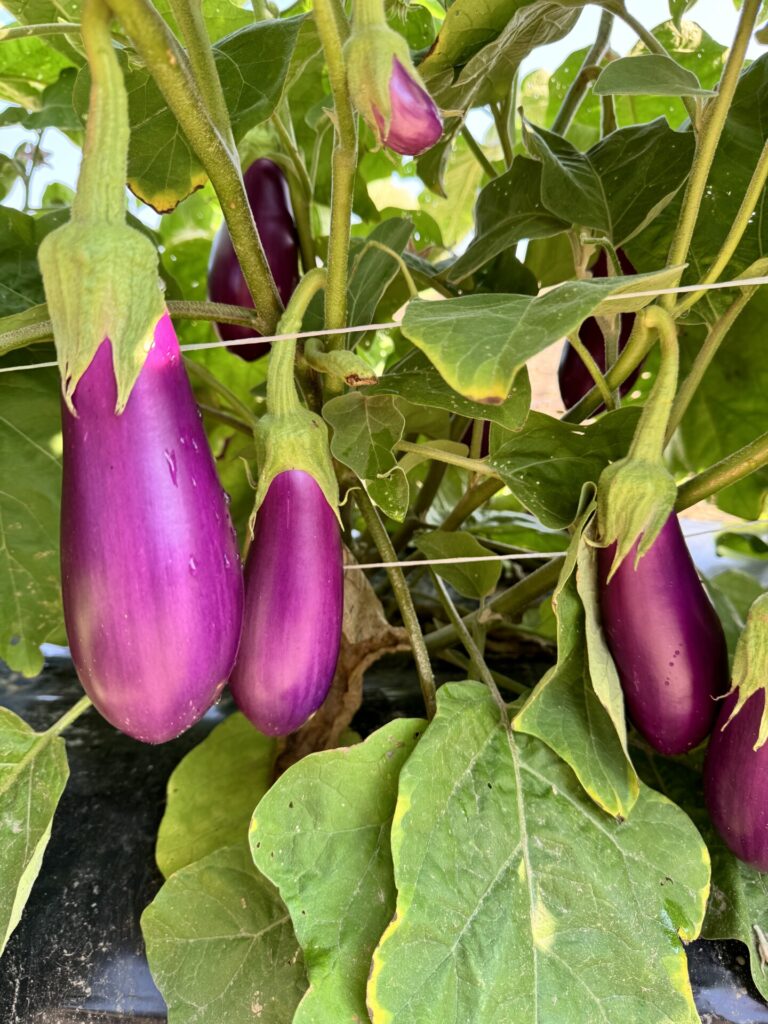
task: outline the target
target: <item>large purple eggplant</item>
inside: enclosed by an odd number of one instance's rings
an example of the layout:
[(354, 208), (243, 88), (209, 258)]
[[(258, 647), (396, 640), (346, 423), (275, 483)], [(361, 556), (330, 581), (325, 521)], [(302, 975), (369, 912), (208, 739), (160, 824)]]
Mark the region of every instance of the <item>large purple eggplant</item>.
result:
[(85, 690), (104, 717), (122, 731), (139, 740), (156, 744), (173, 738), (194, 723), (216, 699), (235, 661), (242, 623), (243, 583), (236, 539), (170, 318), (166, 315), (158, 322), (153, 344), (122, 414), (115, 414), (116, 390), (110, 342), (105, 339), (74, 393), (75, 416), (63, 405), (63, 487), (61, 513), (61, 556), (63, 603), (67, 633), (74, 662)]
[(246, 596), (243, 638), (230, 686), (238, 706), (260, 731), (270, 735), (284, 735), (296, 730), (320, 706), (328, 692), (336, 666), (340, 644), (343, 600), (342, 553), (338, 520), (312, 475), (300, 470), (287, 470), (275, 476), (257, 513), (254, 535), (245, 568)]
[(768, 871), (768, 743), (754, 751), (765, 703), (765, 691), (761, 690), (752, 694), (726, 727), (738, 697), (737, 693), (730, 694), (723, 704), (710, 740), (705, 767), (705, 798), (712, 822), (728, 846), (736, 856), (761, 871)]
[(635, 567), (636, 544), (618, 568), (610, 582), (606, 582), (614, 557), (615, 545), (598, 549), (598, 569), (601, 618), (607, 641), (619, 673), (629, 716), (640, 732), (656, 750), (668, 755), (680, 754), (696, 746), (709, 734), (716, 711), (716, 700), (728, 686), (728, 665), (723, 629), (698, 576), (675, 514), (670, 516), (652, 546)]
[[(570, 409), (593, 388), (594, 381), (577, 352), (567, 341), (563, 349), (558, 371), (559, 388), (565, 409)], [(579, 328), (579, 337), (602, 372), (606, 372), (605, 339), (596, 317), (588, 317)], [(635, 313), (625, 313), (620, 315), (619, 353), (625, 348), (633, 328), (635, 319)], [(602, 248), (591, 270), (593, 278), (605, 278), (608, 273), (607, 255)], [(622, 272), (627, 275), (633, 275), (637, 271), (620, 248), (617, 253)], [(639, 366), (620, 387), (621, 396), (628, 393), (636, 381), (640, 371)], [(603, 411), (605, 407), (601, 405), (595, 412)]]
[[(281, 299), (286, 305), (299, 280), (298, 258), (299, 248), (297, 231), (294, 223), (286, 181), (279, 167), (269, 159), (259, 159), (252, 163), (244, 175), (245, 189), (267, 260)], [(253, 301), (247, 286), (227, 228), (223, 222), (213, 241), (208, 270), (208, 293), (211, 301), (253, 308)], [(238, 340), (252, 336), (254, 332), (247, 328), (230, 324), (217, 324), (217, 330), (222, 341)], [(268, 343), (235, 346), (232, 351), (246, 360), (255, 360), (270, 351)]]

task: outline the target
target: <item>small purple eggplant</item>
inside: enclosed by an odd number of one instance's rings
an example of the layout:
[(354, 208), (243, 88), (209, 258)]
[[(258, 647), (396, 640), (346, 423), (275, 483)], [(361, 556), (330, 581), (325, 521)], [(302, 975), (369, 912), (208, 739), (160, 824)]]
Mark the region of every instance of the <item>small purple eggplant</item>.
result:
[(75, 417), (63, 403), (63, 486), (61, 512), (61, 558), (64, 617), (72, 656), (84, 689), (105, 718), (122, 731), (143, 742), (160, 743), (177, 736), (195, 722), (217, 698), (235, 661), (242, 623), (243, 583), (236, 539), (170, 318), (165, 314), (157, 325), (153, 345), (121, 415), (115, 413), (116, 389), (110, 340), (104, 340), (74, 392)]
[(699, 744), (709, 734), (717, 708), (716, 700), (728, 687), (728, 663), (723, 629), (698, 576), (675, 514), (669, 517), (658, 536), (635, 568), (636, 544), (607, 583), (615, 552), (615, 544), (598, 550), (598, 571), (601, 617), (608, 644), (618, 670), (630, 718), (641, 733), (656, 750), (667, 755), (680, 754)]
[(343, 597), (343, 566), (340, 533), (336, 516), (315, 479), (303, 470), (287, 470), (274, 477), (256, 516), (254, 536), (245, 566), (246, 596), (243, 637), (230, 685), (236, 704), (258, 729), (269, 735), (285, 735), (297, 729), (322, 704), (330, 687), (338, 658), (341, 634)]
[(441, 117), (431, 96), (420, 82), (405, 69), (397, 57), (393, 57), (389, 89), (391, 111), (388, 131), (382, 114), (374, 105), (373, 110), (380, 139), (388, 148), (402, 155), (419, 155), (434, 146), (440, 139), (443, 129)]
[[(593, 388), (595, 382), (580, 357), (570, 344), (565, 342), (558, 370), (558, 379), (561, 397), (566, 410), (571, 408)], [(604, 374), (606, 368), (605, 342), (602, 330), (595, 317), (588, 317), (579, 328), (579, 338)], [(625, 348), (633, 329), (635, 318), (635, 313), (623, 313), (620, 317), (619, 353)], [(593, 278), (605, 278), (609, 272), (605, 250), (601, 250), (591, 270)], [(627, 275), (633, 275), (637, 272), (622, 250), (618, 248), (617, 253), (622, 272)], [(639, 366), (620, 387), (622, 397), (631, 390), (640, 372)], [(604, 411), (605, 406), (601, 404), (595, 413)]]
[[(287, 303), (299, 280), (298, 256), (299, 250), (298, 234), (292, 215), (287, 185), (281, 169), (269, 159), (259, 159), (252, 163), (244, 175), (245, 189), (267, 260), (282, 302)], [(208, 293), (211, 301), (253, 308), (253, 302), (234, 249), (227, 226), (223, 222), (213, 241), (208, 270)], [(239, 340), (253, 336), (254, 331), (241, 326), (229, 324), (217, 324), (218, 334), (223, 341)], [(270, 347), (268, 343), (234, 346), (231, 351), (246, 360), (252, 361), (266, 354)]]

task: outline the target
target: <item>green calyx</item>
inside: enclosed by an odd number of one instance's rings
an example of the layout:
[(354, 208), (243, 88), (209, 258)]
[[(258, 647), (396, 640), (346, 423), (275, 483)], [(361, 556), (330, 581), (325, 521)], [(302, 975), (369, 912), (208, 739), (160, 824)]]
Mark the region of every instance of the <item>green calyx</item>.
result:
[(71, 409), (74, 390), (102, 342), (110, 337), (117, 388), (117, 413), (123, 410), (151, 345), (156, 325), (166, 309), (159, 282), (157, 252), (149, 239), (126, 224), (125, 189), (129, 132), (127, 97), (123, 77), (110, 32), (111, 12), (105, 0), (84, 0), (81, 27), (91, 78), (88, 116), (82, 164), (70, 221), (45, 237), (38, 254), (53, 329), (65, 400)]
[[(360, 16), (364, 4), (356, 4), (352, 34), (344, 46), (344, 55), (349, 89), (353, 104), (375, 134), (379, 142), (383, 143), (389, 133), (391, 118), (390, 80), (393, 72), (393, 59), (397, 59), (409, 76), (426, 90), (412, 62), (408, 45), (405, 39), (387, 25), (382, 12), (380, 21), (370, 15), (366, 17)], [(381, 0), (375, 0), (374, 6), (381, 6)]]
[[(733, 662), (731, 693), (738, 689), (738, 699), (725, 726), (730, 723), (751, 696), (761, 689), (765, 690), (768, 685), (768, 593), (764, 593), (754, 602), (749, 611), (745, 627), (738, 641)], [(768, 739), (768, 692), (766, 697), (757, 739), (753, 747), (756, 752)]]

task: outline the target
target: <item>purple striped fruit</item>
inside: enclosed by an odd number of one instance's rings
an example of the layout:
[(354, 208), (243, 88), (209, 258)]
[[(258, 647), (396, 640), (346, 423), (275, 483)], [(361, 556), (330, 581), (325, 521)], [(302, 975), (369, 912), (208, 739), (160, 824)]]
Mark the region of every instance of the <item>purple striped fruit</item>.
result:
[(257, 513), (254, 535), (245, 567), (246, 592), (243, 637), (230, 685), (238, 706), (259, 730), (270, 735), (285, 735), (297, 729), (323, 702), (332, 682), (340, 646), (343, 602), (342, 551), (338, 520), (314, 478), (302, 470), (287, 470), (275, 476)]
[[(287, 303), (299, 280), (298, 256), (299, 250), (298, 237), (292, 214), (287, 184), (280, 168), (269, 159), (259, 159), (252, 163), (244, 175), (245, 189), (267, 260), (283, 305)], [(211, 301), (253, 308), (254, 304), (238, 261), (227, 226), (223, 222), (213, 241), (208, 270), (208, 293)], [(216, 324), (218, 333), (223, 341), (238, 340), (254, 336), (254, 331), (245, 327), (229, 324)], [(269, 343), (234, 346), (231, 351), (250, 362), (269, 352)]]
[(608, 644), (618, 670), (629, 716), (640, 732), (656, 750), (666, 755), (680, 754), (699, 744), (709, 734), (717, 710), (716, 699), (728, 689), (728, 665), (723, 628), (698, 576), (675, 514), (670, 516), (658, 536), (635, 568), (636, 544), (630, 551), (608, 584), (607, 579), (614, 557), (615, 545), (598, 549), (598, 571), (601, 617)]
[(166, 314), (158, 323), (153, 344), (122, 414), (115, 415), (116, 390), (110, 341), (105, 339), (74, 392), (75, 417), (62, 405), (64, 475), (61, 512), (61, 560), (64, 615), (71, 654), (85, 690), (104, 717), (129, 736), (155, 744), (175, 737), (200, 718), (220, 693), (235, 660), (242, 625), (243, 583), (236, 539), (170, 318)]

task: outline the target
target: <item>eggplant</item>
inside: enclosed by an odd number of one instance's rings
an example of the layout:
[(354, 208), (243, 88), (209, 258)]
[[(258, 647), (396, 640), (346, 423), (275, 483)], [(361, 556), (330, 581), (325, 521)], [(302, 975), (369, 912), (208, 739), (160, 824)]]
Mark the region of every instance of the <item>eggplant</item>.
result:
[(391, 73), (389, 81), (389, 95), (391, 107), (389, 127), (386, 128), (384, 116), (374, 105), (373, 112), (380, 140), (390, 149), (402, 155), (419, 155), (434, 146), (441, 138), (443, 129), (441, 117), (434, 101), (415, 74), (410, 73), (395, 56), (392, 60)]
[[(593, 388), (595, 382), (580, 357), (567, 340), (564, 345), (558, 370), (558, 379), (561, 397), (566, 410), (571, 408)], [(605, 342), (601, 327), (595, 317), (588, 317), (579, 327), (579, 337), (604, 374), (606, 370)], [(620, 315), (619, 353), (625, 348), (633, 329), (635, 318), (635, 313), (624, 313)], [(607, 254), (602, 248), (591, 270), (593, 278), (605, 278), (608, 273)], [(634, 275), (636, 270), (622, 250), (618, 248), (617, 253), (622, 272), (627, 275)], [(642, 368), (638, 366), (621, 386), (620, 392), (623, 397), (631, 390)], [(605, 406), (601, 404), (595, 414), (605, 410)]]
[(166, 313), (157, 325), (153, 343), (123, 412), (115, 414), (116, 388), (110, 341), (105, 339), (74, 391), (75, 416), (62, 402), (63, 484), (61, 511), (61, 565), (64, 617), (71, 653), (83, 687), (102, 715), (117, 728), (142, 742), (159, 743), (174, 738), (199, 719), (217, 698), (234, 663), (240, 637), (244, 599), (242, 573), (236, 538), (170, 318)]
[(598, 549), (598, 579), (601, 619), (607, 642), (618, 670), (629, 716), (639, 731), (656, 750), (666, 755), (681, 754), (702, 742), (710, 731), (717, 708), (716, 701), (728, 688), (728, 662), (723, 628), (697, 574), (676, 515), (670, 515), (654, 542), (635, 567), (636, 543), (607, 583), (615, 552), (615, 544)]
[(305, 471), (292, 469), (276, 474), (256, 515), (254, 534), (245, 567), (246, 593), (243, 638), (229, 687), (239, 708), (261, 732), (271, 735), (285, 735), (297, 729), (323, 702), (332, 682), (340, 647), (343, 598), (343, 565), (341, 541), (337, 518), (315, 479)]
[[(265, 158), (254, 161), (244, 174), (245, 189), (269, 266), (283, 304), (287, 304), (299, 280), (299, 240), (292, 214), (287, 184), (282, 172), (274, 162)], [(214, 238), (208, 268), (208, 294), (211, 301), (253, 308), (254, 304), (238, 261), (227, 226), (223, 223)], [(238, 340), (254, 336), (254, 331), (246, 327), (229, 324), (216, 324), (216, 330), (223, 341)], [(252, 361), (269, 352), (269, 343), (258, 343), (233, 347), (232, 351), (245, 360)]]

